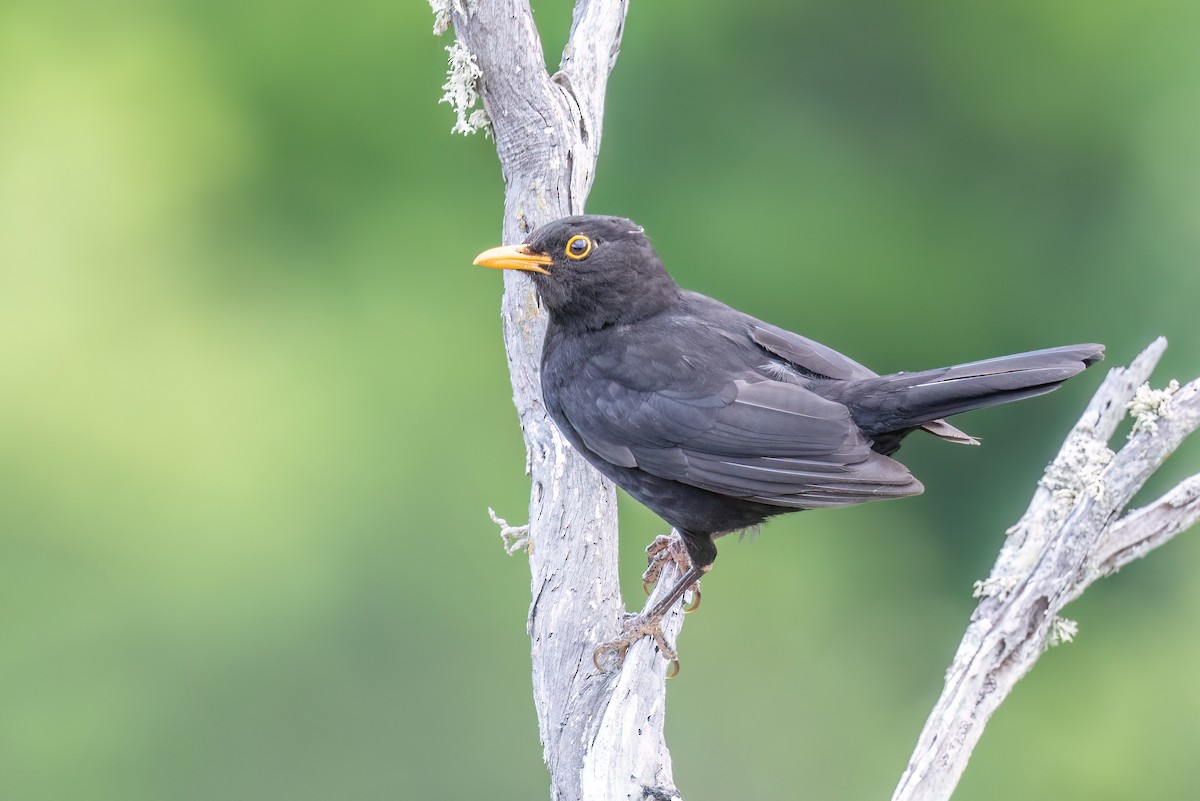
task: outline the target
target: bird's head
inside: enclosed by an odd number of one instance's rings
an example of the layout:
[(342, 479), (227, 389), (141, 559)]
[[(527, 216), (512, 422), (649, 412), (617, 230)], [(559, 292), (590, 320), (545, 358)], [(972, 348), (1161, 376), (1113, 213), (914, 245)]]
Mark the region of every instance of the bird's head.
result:
[(594, 329), (615, 323), (630, 322), (657, 313), (679, 296), (679, 287), (666, 271), (641, 227), (628, 219), (610, 216), (582, 215), (561, 218), (533, 231), (523, 245), (493, 248), (479, 255), (473, 263), (483, 266), (527, 271), (533, 279), (544, 307), (560, 324)]

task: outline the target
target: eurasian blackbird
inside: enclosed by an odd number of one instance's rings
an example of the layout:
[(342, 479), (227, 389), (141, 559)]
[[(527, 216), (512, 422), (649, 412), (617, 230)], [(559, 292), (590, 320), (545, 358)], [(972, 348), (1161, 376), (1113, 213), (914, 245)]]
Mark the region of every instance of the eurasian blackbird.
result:
[(587, 215), (561, 218), (534, 231), (524, 245), (494, 248), (477, 256), (475, 265), (529, 271), (549, 320), (540, 369), (545, 409), (572, 446), (599, 471), (670, 524), (682, 537), (691, 566), (667, 598), (612, 645), (621, 651), (641, 635), (653, 634), (668, 658), (675, 658), (659, 635), (662, 615), (710, 568), (718, 553), (713, 538), (759, 524), (777, 514), (917, 495), (924, 486), (892, 457), (906, 435), (918, 429), (954, 443), (979, 443), (941, 419), (948, 415), (1045, 394), (1103, 357), (1102, 345), (1088, 344), (1052, 348), (930, 370), (881, 376), (822, 344), (757, 319), (703, 295), (682, 289), (664, 268), (641, 227), (625, 218)]

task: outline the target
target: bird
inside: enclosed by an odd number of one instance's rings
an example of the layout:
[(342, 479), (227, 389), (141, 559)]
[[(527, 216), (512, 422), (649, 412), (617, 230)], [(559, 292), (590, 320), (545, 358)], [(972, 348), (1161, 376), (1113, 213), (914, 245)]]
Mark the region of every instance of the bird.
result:
[(596, 665), (606, 650), (623, 654), (632, 642), (650, 635), (678, 671), (678, 656), (662, 637), (661, 619), (711, 568), (717, 556), (716, 538), (757, 526), (775, 515), (919, 495), (924, 486), (894, 455), (907, 435), (920, 431), (953, 443), (977, 445), (979, 441), (944, 421), (947, 416), (1045, 394), (1104, 357), (1102, 344), (1083, 344), (1049, 348), (929, 370), (880, 375), (834, 349), (740, 311), (703, 294), (683, 289), (665, 268), (642, 227), (624, 217), (575, 214), (534, 229), (523, 244), (491, 248), (474, 259), (476, 265), (528, 273), (548, 319), (540, 365), (541, 387), (546, 411), (568, 443), (595, 468), (677, 531), (686, 554), (672, 554), (664, 536), (647, 552), (680, 562), (682, 577), (652, 610), (627, 624), (622, 637), (596, 648)]

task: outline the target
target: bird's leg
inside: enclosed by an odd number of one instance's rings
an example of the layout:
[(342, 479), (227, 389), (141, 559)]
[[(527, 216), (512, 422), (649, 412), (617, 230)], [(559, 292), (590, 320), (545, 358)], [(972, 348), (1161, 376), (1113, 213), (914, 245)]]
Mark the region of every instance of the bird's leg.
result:
[(667, 642), (663, 633), (662, 622), (668, 611), (711, 569), (711, 564), (699, 567), (691, 566), (671, 589), (648, 613), (631, 617), (626, 621), (622, 635), (613, 641), (602, 644), (595, 649), (593, 658), (597, 668), (602, 672), (606, 672), (599, 662), (604, 654), (612, 652), (617, 654), (619, 665), (623, 662), (629, 647), (635, 642), (645, 636), (653, 638), (663, 658), (672, 663), (672, 671), (667, 675), (669, 679), (679, 672), (679, 664), (677, 652)]
[[(678, 535), (658, 535), (646, 549), (648, 560), (648, 567), (643, 575), (643, 589), (649, 597), (652, 585), (656, 584), (666, 563), (674, 563), (681, 577), (691, 568), (692, 564), (682, 538)], [(693, 612), (699, 607), (700, 601), (699, 587), (697, 583), (693, 591), (693, 600), (685, 608), (685, 613)]]

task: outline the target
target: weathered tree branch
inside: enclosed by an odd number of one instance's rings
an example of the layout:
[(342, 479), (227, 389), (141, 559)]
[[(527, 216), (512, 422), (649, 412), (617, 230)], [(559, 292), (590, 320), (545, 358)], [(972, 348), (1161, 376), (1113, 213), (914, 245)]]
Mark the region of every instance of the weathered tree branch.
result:
[[(1154, 503), (1118, 518), (1132, 497), (1184, 438), (1200, 426), (1200, 378), (1181, 388), (1153, 391), (1144, 386), (1167, 344), (1159, 338), (1128, 367), (1113, 369), (1045, 472), (1027, 512), (1011, 530), (989, 578), (977, 584), (977, 595), (982, 598), (947, 674), (943, 694), (932, 711), (892, 801), (937, 801), (949, 799), (990, 716), (1049, 646), (1075, 636), (1075, 625), (1057, 614), (1094, 582), (1164, 543), (1200, 518), (1200, 475), (1189, 478)], [(1126, 444), (1114, 453), (1108, 445), (1128, 410), (1135, 415), (1135, 427)]]
[[(527, 624), (532, 642), (534, 695), (553, 797), (562, 801), (612, 801), (619, 798), (676, 797), (664, 735), (666, 665), (648, 640), (631, 646), (621, 671), (602, 675), (591, 661), (595, 645), (617, 636), (624, 613), (618, 582), (616, 508), (613, 488), (570, 449), (543, 411), (538, 373), (545, 323), (530, 282), (523, 276), (506, 272), (502, 316), (515, 402), (524, 433), (532, 485), (529, 536), (533, 599)], [(503, 242), (520, 243), (531, 229), (567, 214), (581, 213), (591, 185), (601, 136), (606, 79), (617, 57), (626, 11), (626, 0), (578, 0), (559, 72), (549, 76), (530, 8), (526, 0), (433, 0), (435, 12), (449, 16), (460, 42), (470, 51), (478, 68), (478, 85), (491, 125), (506, 184)], [(677, 612), (667, 623), (668, 636), (673, 639), (682, 623)], [(676, 576), (672, 565), (665, 570), (658, 586), (669, 587)]]

